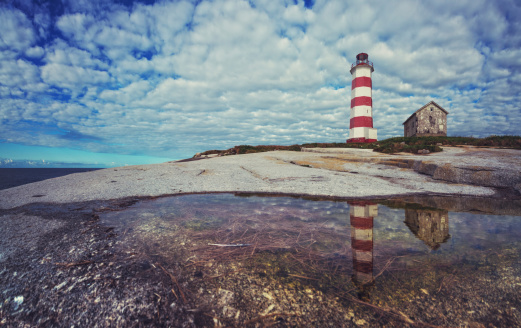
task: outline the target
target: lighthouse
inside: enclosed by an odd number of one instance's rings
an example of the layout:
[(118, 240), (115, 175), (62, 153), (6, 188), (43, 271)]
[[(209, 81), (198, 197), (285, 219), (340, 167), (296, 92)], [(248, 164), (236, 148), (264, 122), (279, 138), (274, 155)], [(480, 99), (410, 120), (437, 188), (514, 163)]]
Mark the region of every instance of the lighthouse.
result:
[(373, 65), (368, 59), (368, 54), (364, 53), (359, 53), (356, 57), (356, 63), (352, 64), (350, 72), (352, 76), (351, 107), (350, 114), (350, 124), (349, 137), (346, 142), (373, 142), (377, 141), (377, 129), (373, 129), (372, 106), (372, 82), (371, 75), (374, 70)]

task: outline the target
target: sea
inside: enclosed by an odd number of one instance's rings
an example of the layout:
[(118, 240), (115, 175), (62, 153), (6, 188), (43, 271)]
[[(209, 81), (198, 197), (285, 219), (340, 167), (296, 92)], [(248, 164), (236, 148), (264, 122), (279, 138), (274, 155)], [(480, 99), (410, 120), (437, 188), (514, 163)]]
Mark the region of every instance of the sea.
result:
[(76, 173), (98, 170), (100, 168), (0, 168), (0, 190), (11, 188), (26, 184)]

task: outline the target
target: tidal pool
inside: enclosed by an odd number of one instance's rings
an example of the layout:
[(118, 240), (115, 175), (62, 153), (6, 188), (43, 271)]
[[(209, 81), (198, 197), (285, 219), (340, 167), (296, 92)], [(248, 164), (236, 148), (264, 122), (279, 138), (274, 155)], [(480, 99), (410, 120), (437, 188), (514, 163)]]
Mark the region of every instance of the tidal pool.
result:
[(502, 327), (521, 326), (521, 207), (518, 201), (508, 201), (439, 197), (392, 200), (359, 201), (319, 200), (291, 197), (266, 197), (251, 195), (206, 194), (159, 198), (141, 201), (123, 210), (100, 213), (101, 222), (114, 227), (118, 237), (118, 247), (146, 271), (156, 270), (164, 273), (172, 306), (183, 305), (197, 326), (324, 326), (339, 327), (362, 326), (423, 326)]

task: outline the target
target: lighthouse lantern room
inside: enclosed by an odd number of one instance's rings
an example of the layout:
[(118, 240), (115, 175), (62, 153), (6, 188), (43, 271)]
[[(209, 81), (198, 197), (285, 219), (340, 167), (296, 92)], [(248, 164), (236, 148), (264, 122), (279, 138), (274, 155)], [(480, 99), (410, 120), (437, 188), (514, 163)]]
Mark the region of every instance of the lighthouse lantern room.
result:
[(373, 65), (368, 59), (368, 54), (361, 53), (356, 56), (356, 63), (353, 64), (350, 71), (352, 75), (351, 108), (350, 115), (350, 126), (348, 142), (373, 142), (377, 141), (377, 129), (373, 128), (372, 107), (372, 82), (371, 75), (374, 70)]

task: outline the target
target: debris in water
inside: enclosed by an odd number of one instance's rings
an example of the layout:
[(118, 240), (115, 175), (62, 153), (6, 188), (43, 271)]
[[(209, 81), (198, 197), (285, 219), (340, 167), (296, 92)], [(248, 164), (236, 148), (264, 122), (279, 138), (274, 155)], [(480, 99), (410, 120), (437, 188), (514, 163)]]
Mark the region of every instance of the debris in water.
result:
[(251, 246), (251, 244), (213, 244), (209, 243), (208, 245), (212, 246), (223, 247), (242, 247)]

